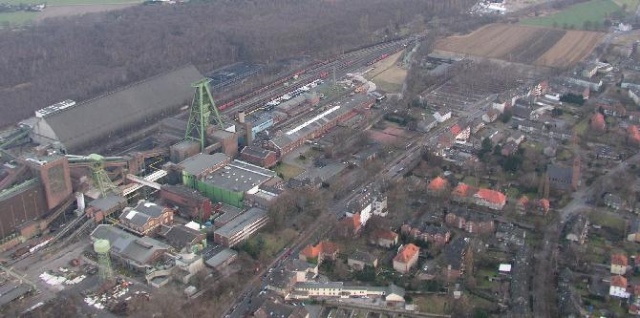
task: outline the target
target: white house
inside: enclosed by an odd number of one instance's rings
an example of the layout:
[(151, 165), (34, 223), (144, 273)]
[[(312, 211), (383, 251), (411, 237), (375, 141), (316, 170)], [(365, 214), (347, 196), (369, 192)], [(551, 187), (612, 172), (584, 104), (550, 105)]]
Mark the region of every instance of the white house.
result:
[(379, 196), (375, 197), (372, 203), (372, 211), (373, 215), (381, 216), (382, 217), (386, 217), (388, 214), (387, 201), (387, 197), (385, 196)]
[(617, 275), (619, 276), (611, 276), (609, 295), (615, 297), (621, 298), (625, 298), (625, 299), (630, 297), (630, 294), (627, 290), (627, 280), (625, 277), (621, 276)]
[(436, 120), (440, 123), (441, 123), (451, 118), (452, 112), (450, 111), (439, 111), (433, 114), (433, 115)]

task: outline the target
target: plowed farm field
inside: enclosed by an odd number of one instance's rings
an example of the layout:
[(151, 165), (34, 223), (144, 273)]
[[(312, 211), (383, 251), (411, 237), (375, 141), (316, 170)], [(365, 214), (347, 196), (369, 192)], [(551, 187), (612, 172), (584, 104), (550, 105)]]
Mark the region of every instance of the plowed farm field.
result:
[(492, 58), (519, 63), (555, 67), (563, 67), (572, 65), (584, 58), (597, 46), (604, 34), (597, 32), (580, 31), (516, 25), (498, 24), (491, 24), (466, 35), (449, 37), (439, 41), (436, 46), (436, 50), (481, 57)]

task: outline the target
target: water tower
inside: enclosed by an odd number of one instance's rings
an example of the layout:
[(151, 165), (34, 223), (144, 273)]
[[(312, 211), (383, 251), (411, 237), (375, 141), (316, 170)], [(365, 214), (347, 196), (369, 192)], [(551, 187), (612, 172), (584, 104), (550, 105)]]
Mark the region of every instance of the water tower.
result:
[(99, 269), (99, 273), (102, 280), (107, 280), (113, 277), (113, 273), (110, 258), (110, 243), (108, 240), (100, 239), (94, 242), (93, 246), (95, 251), (97, 255)]

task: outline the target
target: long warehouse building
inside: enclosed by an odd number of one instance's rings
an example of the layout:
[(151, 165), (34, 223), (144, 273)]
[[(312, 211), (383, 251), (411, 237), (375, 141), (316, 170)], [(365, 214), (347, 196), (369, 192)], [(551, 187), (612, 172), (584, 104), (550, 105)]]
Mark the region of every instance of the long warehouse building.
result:
[(31, 137), (35, 141), (41, 144), (45, 144), (59, 142), (69, 151), (73, 152), (137, 126), (146, 126), (155, 122), (159, 118), (169, 116), (180, 107), (189, 103), (192, 98), (194, 90), (190, 85), (204, 77), (192, 64), (179, 69), (153, 77), (102, 96), (78, 104), (70, 100), (36, 111), (36, 119)]

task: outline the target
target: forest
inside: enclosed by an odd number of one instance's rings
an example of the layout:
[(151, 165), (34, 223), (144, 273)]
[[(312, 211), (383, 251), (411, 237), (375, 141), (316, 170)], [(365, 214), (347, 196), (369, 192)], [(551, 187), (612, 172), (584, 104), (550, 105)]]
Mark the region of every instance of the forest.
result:
[(82, 101), (191, 62), (204, 74), (215, 68), (238, 61), (266, 63), (303, 55), (320, 58), (396, 36), (407, 23), (422, 25), (435, 15), (451, 17), (473, 4), (473, 0), (360, 0), (338, 1), (292, 0), (241, 0), (225, 1), (192, 2), (173, 6), (139, 6), (119, 11), (48, 20), (18, 31), (0, 31), (0, 128), (32, 115), (33, 111), (65, 99)]

